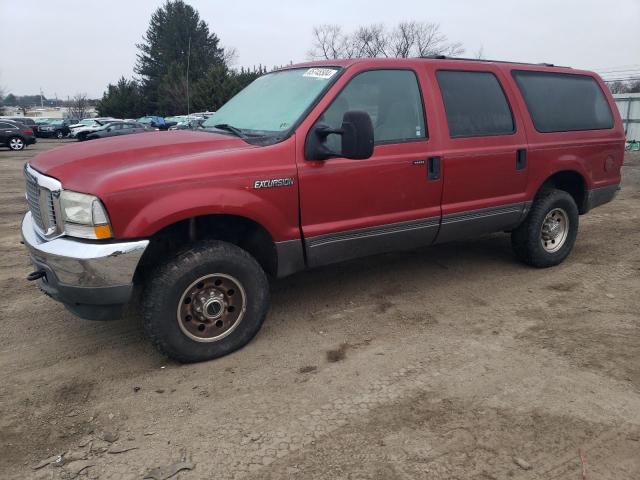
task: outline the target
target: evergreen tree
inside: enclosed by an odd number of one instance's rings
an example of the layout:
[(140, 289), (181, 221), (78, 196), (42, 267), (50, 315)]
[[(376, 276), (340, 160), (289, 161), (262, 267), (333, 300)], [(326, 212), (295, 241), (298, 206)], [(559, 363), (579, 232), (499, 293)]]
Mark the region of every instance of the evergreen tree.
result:
[[(137, 45), (139, 51), (134, 72), (141, 76), (146, 99), (149, 103), (148, 108), (154, 112), (160, 109), (162, 95), (168, 91), (175, 91), (178, 71), (182, 71), (186, 81), (187, 65), (189, 69), (189, 81), (192, 82), (205, 76), (212, 67), (224, 64), (224, 51), (219, 46), (219, 39), (214, 33), (210, 32), (207, 23), (202, 20), (195, 9), (181, 0), (167, 0), (165, 4), (154, 12), (142, 43)], [(163, 82), (170, 83), (163, 86)]]
[(100, 116), (111, 116), (117, 118), (136, 118), (145, 114), (144, 107), (144, 101), (140, 86), (135, 80), (128, 80), (123, 77), (114, 85), (110, 83), (96, 107)]

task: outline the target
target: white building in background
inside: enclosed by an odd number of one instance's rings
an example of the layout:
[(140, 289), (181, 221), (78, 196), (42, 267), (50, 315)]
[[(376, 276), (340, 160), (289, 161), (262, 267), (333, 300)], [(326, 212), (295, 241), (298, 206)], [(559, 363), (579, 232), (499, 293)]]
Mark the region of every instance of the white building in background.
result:
[(623, 121), (625, 130), (626, 138), (629, 141), (640, 141), (640, 93), (625, 93), (623, 94), (614, 94), (613, 96)]

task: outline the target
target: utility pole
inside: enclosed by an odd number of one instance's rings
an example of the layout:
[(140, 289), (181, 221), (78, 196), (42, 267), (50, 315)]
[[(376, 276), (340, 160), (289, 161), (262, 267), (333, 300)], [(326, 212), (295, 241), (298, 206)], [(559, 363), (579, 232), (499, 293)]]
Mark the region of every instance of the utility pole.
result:
[(43, 108), (43, 92), (41, 86), (40, 88), (40, 96), (41, 108)]
[(191, 37), (189, 34), (188, 43), (188, 48), (187, 69), (187, 114), (189, 122), (190, 122), (190, 102), (189, 87), (189, 83), (190, 61), (190, 53)]

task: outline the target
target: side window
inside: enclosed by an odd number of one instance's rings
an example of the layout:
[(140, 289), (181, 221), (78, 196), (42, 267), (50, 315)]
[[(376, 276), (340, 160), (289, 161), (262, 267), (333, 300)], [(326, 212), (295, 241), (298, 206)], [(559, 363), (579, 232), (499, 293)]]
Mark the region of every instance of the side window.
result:
[(450, 136), (456, 138), (512, 134), (515, 130), (512, 114), (506, 97), (498, 80), (492, 72), (466, 71), (438, 71), (436, 74), (445, 107)]
[(4, 122), (0, 122), (0, 128), (5, 129), (12, 129), (17, 127), (13, 124), (11, 124)]
[[(425, 126), (423, 105), (416, 75), (412, 70), (373, 70), (361, 73), (354, 77), (336, 97), (319, 120), (333, 128), (340, 128), (344, 113), (351, 110), (358, 110), (367, 112), (370, 116), (374, 127), (374, 138), (376, 143), (394, 143), (426, 138), (427, 134)], [(340, 135), (330, 135), (327, 141), (330, 148), (340, 150)]]
[(614, 124), (612, 114), (607, 101), (601, 89), (595, 79), (586, 75), (531, 71), (513, 71), (512, 74), (527, 106), (536, 130), (543, 133), (583, 130), (606, 129), (612, 128)]

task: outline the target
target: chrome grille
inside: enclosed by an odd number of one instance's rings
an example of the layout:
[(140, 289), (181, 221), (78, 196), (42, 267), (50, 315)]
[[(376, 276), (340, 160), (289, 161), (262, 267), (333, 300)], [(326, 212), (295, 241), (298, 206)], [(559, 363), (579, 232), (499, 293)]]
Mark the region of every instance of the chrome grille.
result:
[(26, 198), (34, 221), (39, 228), (44, 231), (45, 229), (43, 219), (41, 214), (40, 201), (41, 190), (36, 179), (25, 170), (26, 184)]
[(27, 164), (25, 167), (24, 172), (26, 183), (26, 197), (31, 214), (36, 228), (40, 230), (40, 234), (46, 237), (50, 237), (56, 234), (60, 233), (57, 222), (58, 212), (59, 211), (58, 198), (61, 187), (60, 182), (53, 178), (45, 176), (34, 170)]

